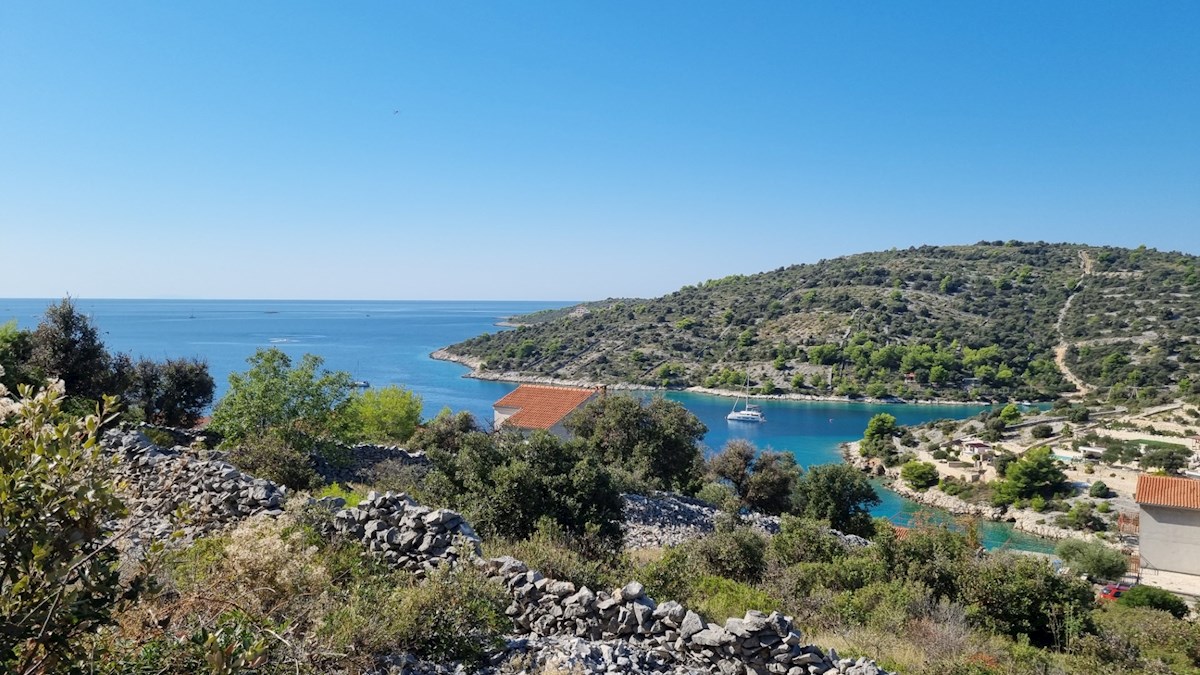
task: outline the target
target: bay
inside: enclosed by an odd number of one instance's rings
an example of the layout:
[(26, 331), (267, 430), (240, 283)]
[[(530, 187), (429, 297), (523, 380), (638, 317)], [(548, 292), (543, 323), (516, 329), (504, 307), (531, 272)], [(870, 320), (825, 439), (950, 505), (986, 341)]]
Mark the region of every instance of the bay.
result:
[[(327, 369), (344, 370), (374, 386), (401, 385), (422, 396), (427, 418), (444, 408), (469, 411), (486, 424), (492, 420), (492, 404), (517, 385), (465, 378), (463, 366), (428, 358), (431, 351), (482, 333), (500, 330), (494, 324), (509, 316), (572, 304), (568, 302), (497, 301), (343, 301), (75, 299), (76, 306), (95, 321), (109, 350), (157, 359), (194, 356), (205, 359), (217, 384), (218, 399), (228, 387), (228, 374), (246, 370), (246, 359), (260, 348), (277, 347), (296, 359), (307, 352), (323, 356)], [(759, 402), (769, 421), (762, 425), (726, 422), (733, 399), (683, 392), (666, 392), (666, 396), (683, 404), (710, 428), (703, 441), (710, 453), (732, 438), (744, 438), (763, 448), (792, 452), (802, 466), (840, 461), (838, 444), (860, 438), (870, 417), (880, 412), (892, 413), (902, 425), (943, 418), (963, 419), (978, 413), (984, 407), (772, 400)], [(920, 506), (885, 489), (879, 490), (883, 502), (872, 512), (904, 525), (919, 519), (946, 520), (947, 514)], [(1049, 551), (1053, 545), (998, 523), (982, 524), (985, 546)], [(0, 324), (14, 318), (22, 328), (34, 328), (53, 299), (0, 299)]]

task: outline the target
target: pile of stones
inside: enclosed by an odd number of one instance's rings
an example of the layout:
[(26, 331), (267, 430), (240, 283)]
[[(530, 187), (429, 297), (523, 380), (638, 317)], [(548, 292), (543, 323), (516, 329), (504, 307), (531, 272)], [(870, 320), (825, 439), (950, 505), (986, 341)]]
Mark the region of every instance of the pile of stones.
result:
[[(626, 549), (663, 548), (676, 545), (697, 538), (714, 531), (720, 510), (707, 502), (670, 493), (657, 493), (651, 496), (629, 494), (623, 495), (625, 523), (625, 545)], [(743, 520), (753, 528), (767, 534), (777, 534), (780, 529), (780, 518), (755, 512), (742, 515)], [(829, 530), (847, 547), (860, 547), (869, 545), (869, 541), (855, 535), (848, 535), (836, 530)]]
[(319, 500), (314, 503), (331, 510), (337, 509), (331, 521), (333, 531), (360, 541), (366, 549), (391, 566), (422, 576), (442, 565), (453, 565), (461, 559), (473, 559), (481, 556), (481, 540), (468, 523), (456, 512), (445, 509), (431, 509), (420, 505), (405, 494), (379, 493), (372, 491), (354, 508), (341, 508), (346, 503), (339, 498)]
[(115, 524), (118, 531), (129, 524), (137, 524), (128, 534), (133, 544), (172, 539), (184, 545), (196, 537), (247, 517), (260, 514), (276, 516), (282, 513), (286, 490), (269, 481), (249, 476), (223, 460), (204, 456), (202, 452), (181, 445), (168, 449), (152, 444), (141, 432), (110, 430), (103, 435), (101, 446), (106, 454), (114, 459), (111, 467), (117, 488), (129, 511), (122, 523)]
[(314, 470), (328, 483), (348, 483), (352, 482), (367, 483), (376, 482), (378, 466), (385, 465), (427, 467), (430, 463), (423, 451), (410, 451), (400, 446), (359, 443), (351, 446), (343, 446), (345, 461), (330, 462), (316, 453), (311, 458)]
[(569, 582), (548, 579), (512, 557), (500, 557), (480, 563), (487, 575), (504, 585), (513, 599), (506, 611), (518, 632), (538, 636), (569, 636), (593, 642), (621, 640), (644, 651), (640, 666), (652, 672), (667, 672), (681, 666), (722, 674), (773, 673), (792, 675), (875, 675), (881, 671), (870, 661), (853, 662), (837, 658), (836, 652), (825, 653), (817, 647), (804, 645), (800, 633), (793, 628), (792, 619), (777, 612), (766, 614), (751, 609), (741, 618), (729, 618), (723, 625), (705, 622), (701, 616), (672, 600), (659, 604), (645, 595), (643, 584), (634, 581), (619, 590), (594, 592)]

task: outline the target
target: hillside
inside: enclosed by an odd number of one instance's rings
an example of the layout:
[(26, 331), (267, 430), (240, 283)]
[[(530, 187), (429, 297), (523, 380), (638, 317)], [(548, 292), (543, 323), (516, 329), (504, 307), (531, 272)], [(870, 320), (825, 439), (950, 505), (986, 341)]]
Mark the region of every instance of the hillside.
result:
[(750, 275), (710, 280), (655, 299), (613, 299), (514, 318), (519, 329), (483, 335), (446, 348), (450, 356), (477, 365), (477, 376), (499, 379), (530, 377), (672, 387), (704, 386), (739, 390), (748, 379), (757, 392), (959, 400), (981, 398), (1051, 399), (1066, 393), (1090, 393), (1118, 399), (1187, 395), (1200, 367), (1200, 281), (1196, 256), (1155, 250), (1021, 242), (983, 242), (970, 246), (924, 247), (854, 255)]

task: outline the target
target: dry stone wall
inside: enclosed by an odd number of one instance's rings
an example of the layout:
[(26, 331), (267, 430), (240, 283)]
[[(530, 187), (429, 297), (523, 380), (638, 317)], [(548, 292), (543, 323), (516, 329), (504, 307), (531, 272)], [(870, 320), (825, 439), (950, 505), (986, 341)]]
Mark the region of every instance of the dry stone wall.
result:
[[(806, 644), (789, 616), (751, 611), (717, 625), (673, 601), (655, 602), (636, 581), (617, 589), (596, 591), (565, 581), (547, 578), (513, 557), (482, 560), (480, 538), (458, 512), (421, 506), (405, 494), (373, 493), (351, 509), (339, 497), (310, 501), (315, 507), (329, 511), (326, 529), (356, 540), (383, 562), (422, 576), (443, 565), (474, 564), (507, 590), (512, 600), (506, 611), (519, 637), (503, 657), (510, 659), (523, 648), (532, 664), (560, 658), (565, 645), (570, 651), (566, 658), (585, 672), (677, 673), (717, 673), (725, 675), (877, 675), (882, 672), (872, 661), (842, 659), (833, 651)], [(279, 516), (282, 512), (286, 489), (245, 474), (220, 457), (181, 446), (165, 449), (154, 445), (138, 432), (108, 431), (101, 444), (114, 461), (112, 469), (131, 512), (127, 520), (135, 544), (170, 538), (184, 541), (251, 516)], [(692, 504), (660, 495), (652, 501), (631, 500), (643, 509), (675, 510), (679, 524), (702, 517)], [(400, 672), (425, 672), (404, 666)]]
[(185, 544), (198, 536), (253, 515), (277, 516), (282, 513), (286, 489), (269, 481), (248, 475), (222, 459), (218, 453), (209, 454), (186, 447), (163, 448), (151, 443), (141, 432), (110, 430), (103, 435), (101, 446), (114, 461), (111, 466), (118, 490), (130, 511), (118, 529), (134, 524), (128, 535), (134, 544), (170, 538)]

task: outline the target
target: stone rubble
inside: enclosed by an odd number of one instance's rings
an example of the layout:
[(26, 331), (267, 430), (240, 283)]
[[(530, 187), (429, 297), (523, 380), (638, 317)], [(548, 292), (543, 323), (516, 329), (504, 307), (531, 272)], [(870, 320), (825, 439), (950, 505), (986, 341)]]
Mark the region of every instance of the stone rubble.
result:
[(481, 539), (459, 513), (445, 509), (432, 509), (420, 505), (405, 494), (379, 493), (372, 491), (354, 508), (343, 508), (346, 502), (340, 498), (326, 498), (312, 502), (334, 512), (332, 519), (332, 530), (357, 540), (369, 551), (388, 564), (421, 576), (444, 564), (453, 565), (463, 558), (472, 559), (481, 556)]
[[(626, 549), (665, 548), (698, 538), (713, 531), (720, 510), (707, 502), (671, 493), (656, 493), (651, 496), (628, 494), (623, 495), (625, 520), (625, 545)], [(770, 535), (778, 533), (780, 529), (780, 518), (755, 512), (742, 515), (743, 520), (753, 528)], [(838, 537), (844, 545), (855, 548), (869, 545), (869, 541), (856, 535), (848, 535), (831, 529), (830, 533)]]
[(108, 430), (102, 437), (101, 447), (112, 460), (111, 468), (120, 493), (130, 512), (116, 527), (118, 531), (132, 523), (139, 523), (129, 534), (131, 544), (136, 546), (156, 540), (171, 540), (185, 546), (197, 537), (253, 515), (277, 516), (283, 512), (286, 489), (271, 482), (245, 474), (229, 463), (184, 446), (167, 449), (153, 444), (142, 433), (135, 431)]

